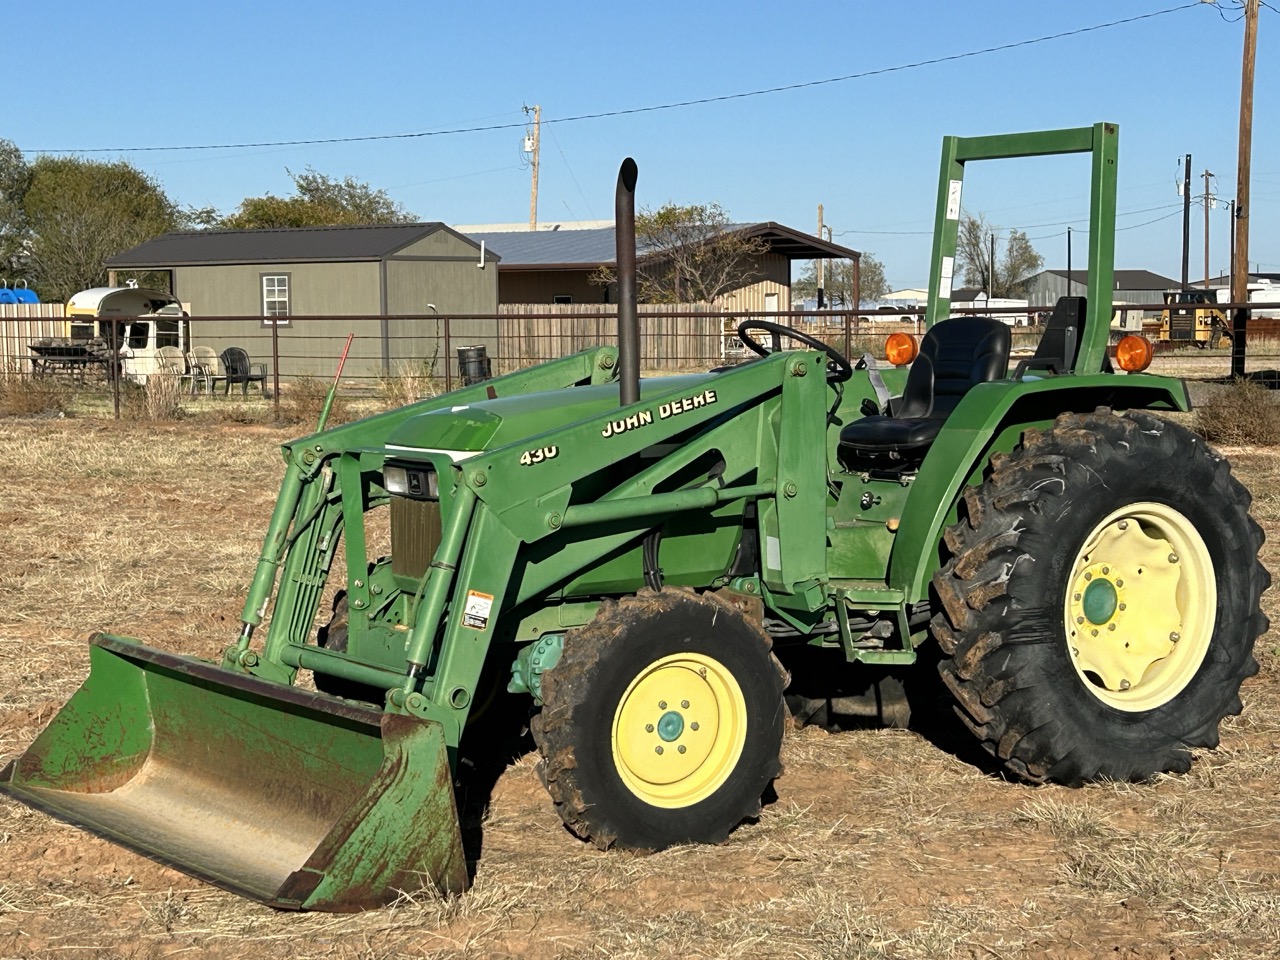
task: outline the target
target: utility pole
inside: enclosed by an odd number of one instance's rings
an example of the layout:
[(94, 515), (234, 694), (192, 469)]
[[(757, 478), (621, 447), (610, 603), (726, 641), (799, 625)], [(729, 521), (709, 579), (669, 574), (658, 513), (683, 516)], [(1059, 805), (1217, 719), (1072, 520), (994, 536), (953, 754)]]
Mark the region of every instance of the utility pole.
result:
[(1189, 286), (1189, 235), (1190, 213), (1191, 153), (1184, 156), (1184, 176), (1182, 186), (1180, 191), (1183, 198), (1183, 236), (1181, 282), (1181, 289), (1186, 290)]
[[(1231, 300), (1237, 303), (1246, 303), (1248, 299), (1247, 285), (1249, 252), (1248, 218), (1249, 214), (1254, 73), (1259, 12), (1259, 0), (1246, 0), (1241, 94), (1239, 119), (1238, 170), (1234, 232), (1237, 255), (1232, 265)], [(1247, 336), (1248, 310), (1242, 307), (1234, 312), (1232, 325), (1232, 376), (1241, 377), (1245, 375), (1245, 349)]]
[[(825, 302), (825, 258), (820, 257), (817, 261), (817, 309), (823, 309)], [(824, 225), (823, 221), (824, 211), (823, 204), (818, 204), (817, 211), (817, 235), (820, 241), (823, 237)]]
[(531, 154), (531, 167), (532, 175), (531, 182), (530, 231), (536, 231), (537, 227), (538, 186), (539, 174), (540, 144), (540, 105), (534, 107), (522, 106), (523, 111), (527, 117), (531, 111), (533, 115), (532, 134), (526, 136), (525, 150)]
[(990, 275), (987, 293), (988, 301), (995, 297), (996, 273), (996, 237), (994, 229), (990, 235)]
[(1215, 176), (1206, 168), (1203, 173), (1204, 185), (1203, 204), (1204, 202), (1204, 288), (1208, 289), (1210, 284), (1209, 249), (1210, 236), (1209, 229), (1209, 214), (1211, 203), (1213, 199), (1210, 192), (1210, 179)]

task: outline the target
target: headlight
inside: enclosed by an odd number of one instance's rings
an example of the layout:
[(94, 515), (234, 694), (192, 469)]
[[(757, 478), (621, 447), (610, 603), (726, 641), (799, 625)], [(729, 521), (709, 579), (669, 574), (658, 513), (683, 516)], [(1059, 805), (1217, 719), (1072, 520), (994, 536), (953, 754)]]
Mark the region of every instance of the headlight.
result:
[(383, 469), (384, 488), (391, 494), (415, 499), (428, 500), (439, 499), (438, 480), (435, 470), (429, 466), (409, 466), (386, 464)]

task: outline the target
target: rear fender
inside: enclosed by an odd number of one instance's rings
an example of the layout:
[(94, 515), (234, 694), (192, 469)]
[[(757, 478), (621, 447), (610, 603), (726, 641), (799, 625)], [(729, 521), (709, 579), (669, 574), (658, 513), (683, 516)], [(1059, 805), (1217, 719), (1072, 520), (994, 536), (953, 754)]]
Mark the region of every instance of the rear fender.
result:
[(963, 398), (932, 445), (908, 497), (890, 560), (889, 586), (903, 590), (908, 603), (927, 599), (930, 580), (940, 563), (939, 546), (946, 525), (954, 521), (958, 500), (965, 484), (979, 481), (992, 453), (1013, 448), (1025, 428), (1047, 425), (1060, 413), (1092, 411), (1101, 406), (1120, 409), (1190, 410), (1190, 399), (1184, 381), (1148, 375), (1099, 374), (1053, 377), (1032, 381), (1002, 381), (977, 385)]

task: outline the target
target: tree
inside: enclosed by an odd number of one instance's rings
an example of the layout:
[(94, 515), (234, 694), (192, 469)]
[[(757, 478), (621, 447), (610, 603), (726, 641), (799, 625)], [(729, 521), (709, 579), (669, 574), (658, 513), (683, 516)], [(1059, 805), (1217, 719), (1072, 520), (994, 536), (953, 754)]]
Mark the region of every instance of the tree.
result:
[(416, 216), (406, 210), (383, 190), (377, 190), (349, 175), (339, 180), (320, 173), (309, 167), (299, 175), (285, 169), (294, 183), (295, 195), (283, 198), (272, 195), (244, 198), (237, 211), (220, 220), (218, 226), (235, 229), (407, 223), (416, 221)]
[(960, 218), (957, 255), (964, 269), (964, 284), (981, 288), (991, 297), (1025, 298), (1033, 277), (1043, 266), (1043, 258), (1032, 246), (1025, 233), (1016, 229), (1011, 230), (1005, 244), (1003, 260), (992, 264), (993, 240), (999, 228), (989, 225), (982, 214), (975, 216), (966, 213)]
[[(855, 306), (853, 285), (854, 267), (852, 260), (827, 260), (824, 272), (824, 294), (827, 304), (835, 308)], [(879, 300), (888, 290), (883, 264), (870, 253), (862, 252), (859, 264), (859, 288), (860, 298), (865, 301)], [(817, 274), (816, 261), (809, 261), (800, 276), (792, 285), (793, 296), (797, 295), (802, 299), (816, 298), (817, 288)]]
[(0, 140), (0, 278), (10, 280), (27, 279), (29, 234), (23, 202), (31, 181), (31, 170), (22, 153), (10, 140)]
[(179, 212), (155, 179), (124, 161), (102, 162), (70, 157), (40, 157), (31, 165), (29, 182), (22, 203), (33, 284), (43, 299), (67, 299), (79, 290), (105, 284), (108, 277), (104, 262), (113, 255), (175, 228), (180, 222)]
[[(719, 204), (680, 206), (668, 203), (655, 211), (643, 210), (636, 215), (637, 261), (637, 299), (649, 303), (714, 302), (731, 291), (754, 282), (758, 276), (757, 258), (770, 250), (767, 242), (734, 229), (727, 214)], [(601, 267), (592, 277), (592, 282), (605, 285), (615, 282), (617, 273), (613, 267)]]

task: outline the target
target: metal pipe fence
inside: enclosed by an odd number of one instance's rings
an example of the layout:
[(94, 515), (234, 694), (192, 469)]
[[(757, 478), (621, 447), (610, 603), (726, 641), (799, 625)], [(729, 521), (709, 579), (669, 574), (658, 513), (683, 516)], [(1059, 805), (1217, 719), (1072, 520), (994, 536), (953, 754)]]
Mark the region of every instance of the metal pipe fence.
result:
[[(273, 321), (262, 317), (184, 317), (182, 332), (166, 334), (172, 342), (158, 344), (114, 323), (103, 324), (109, 336), (101, 349), (78, 348), (64, 319), (5, 318), (6, 335), (0, 342), (0, 380), (58, 387), (86, 400), (85, 408), (122, 416), (135, 409), (121, 399), (144, 389), (151, 378), (177, 378), (183, 405), (200, 408), (235, 396), (240, 402), (272, 407), (278, 414), (280, 397), (331, 378), (348, 333), (355, 336), (343, 381), (342, 394), (396, 402), (450, 390), (464, 383), (469, 358), (482, 346), (495, 376), (616, 339), (616, 309), (606, 306), (511, 307), (497, 314), (373, 316), (294, 316)], [(856, 313), (842, 310), (741, 311), (729, 314), (707, 308), (641, 306), (641, 371), (647, 376), (703, 370), (746, 360), (752, 355), (737, 338), (737, 326), (743, 319), (756, 318), (796, 327), (855, 358), (867, 352), (879, 356), (886, 336), (895, 332), (924, 333), (920, 309)], [(1223, 379), (1231, 374), (1231, 348), (1180, 347), (1159, 343), (1153, 371), (1190, 379)], [(1247, 328), (1250, 368), (1280, 367), (1280, 319), (1255, 317)], [(1011, 314), (1030, 323), (1013, 326), (1014, 351), (1034, 349), (1048, 311), (1024, 308), (962, 309), (954, 313)], [(235, 346), (247, 352), (255, 377), (230, 377), (222, 362), (213, 369), (199, 369), (193, 350), (209, 346), (215, 355)], [(182, 359), (178, 367), (160, 365), (154, 356), (158, 346), (176, 347)], [(1164, 305), (1125, 305), (1124, 310), (1158, 312)], [(1145, 321), (1150, 334), (1159, 321)]]

